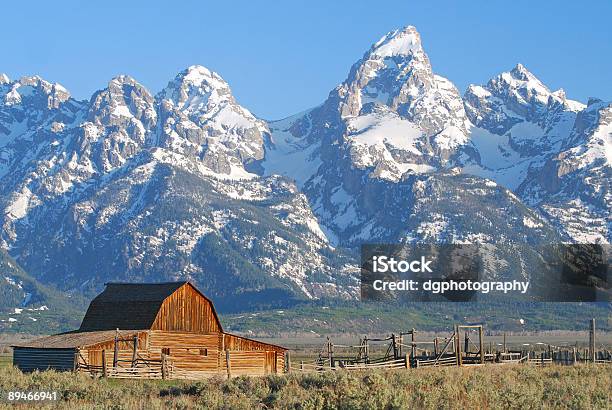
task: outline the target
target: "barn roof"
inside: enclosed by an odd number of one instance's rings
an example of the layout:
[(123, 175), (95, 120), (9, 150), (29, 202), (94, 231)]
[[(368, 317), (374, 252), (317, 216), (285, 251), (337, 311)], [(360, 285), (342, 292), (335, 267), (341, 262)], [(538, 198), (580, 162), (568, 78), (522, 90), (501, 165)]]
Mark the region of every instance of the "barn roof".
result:
[[(104, 331), (80, 332), (73, 331), (44, 337), (36, 339), (30, 341), (26, 341), (13, 345), (13, 347), (24, 348), (47, 348), (51, 349), (74, 348), (78, 348), (90, 346), (95, 344), (113, 340), (117, 333), (117, 330), (106, 330)], [(145, 330), (134, 330), (130, 331), (120, 331), (118, 335), (122, 338), (130, 337), (137, 333), (147, 331)]]
[(104, 291), (94, 299), (105, 302), (121, 302), (128, 301), (151, 302), (162, 302), (169, 296), (182, 286), (188, 283), (187, 281), (180, 281), (178, 282), (150, 283), (133, 283), (111, 282), (105, 284), (106, 287)]
[[(79, 331), (92, 331), (118, 329), (150, 329), (154, 322), (161, 306), (165, 299), (186, 284), (193, 286), (186, 281), (179, 282), (153, 283), (107, 283), (104, 291), (91, 301), (81, 325)], [(221, 326), (213, 306), (213, 314)], [(200, 295), (210, 302), (205, 296), (198, 291)]]

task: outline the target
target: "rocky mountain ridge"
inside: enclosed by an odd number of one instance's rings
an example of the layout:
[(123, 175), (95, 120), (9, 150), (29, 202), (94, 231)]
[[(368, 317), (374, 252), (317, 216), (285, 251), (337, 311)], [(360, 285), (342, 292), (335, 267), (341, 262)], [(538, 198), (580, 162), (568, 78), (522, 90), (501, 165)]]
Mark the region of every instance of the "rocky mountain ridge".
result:
[[(353, 65), (346, 79), (317, 107), (278, 122), (259, 119), (238, 103), (221, 76), (201, 66), (188, 67), (155, 96), (130, 76), (120, 75), (86, 101), (74, 100), (65, 88), (36, 77), (0, 78), (0, 244), (37, 280), (68, 292), (93, 293), (108, 280), (147, 281), (189, 279), (230, 308), (283, 305), (295, 300), (327, 297), (352, 298), (358, 294), (358, 246), (365, 242), (443, 242), (512, 244), (496, 258), (506, 262), (518, 249), (529, 258), (529, 245), (555, 242), (610, 243), (611, 211), (612, 104), (593, 99), (586, 105), (568, 99), (562, 90), (552, 92), (521, 64), (481, 85), (470, 85), (463, 96), (450, 81), (434, 73), (416, 28), (408, 27), (385, 34)], [(506, 275), (492, 265), (490, 274)]]

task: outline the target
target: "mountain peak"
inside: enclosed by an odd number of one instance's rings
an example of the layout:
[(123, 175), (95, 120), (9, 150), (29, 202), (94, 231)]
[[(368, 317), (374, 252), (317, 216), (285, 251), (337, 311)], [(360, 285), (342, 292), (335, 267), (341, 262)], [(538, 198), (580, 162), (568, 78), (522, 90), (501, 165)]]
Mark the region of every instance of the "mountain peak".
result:
[(63, 103), (70, 99), (70, 94), (61, 84), (48, 82), (39, 76), (22, 76), (19, 80), (11, 82), (6, 74), (0, 74), (0, 85), (5, 84), (9, 84), (4, 95), (4, 102), (9, 105), (21, 104), (24, 101), (37, 101), (37, 104), (41, 104), (45, 105), (49, 108), (58, 108)]
[(225, 80), (217, 73), (201, 65), (192, 65), (179, 73), (175, 79), (177, 81), (184, 85), (188, 85), (200, 87), (209, 87), (215, 89), (222, 89), (229, 88), (229, 86)]
[(550, 90), (542, 83), (538, 77), (537, 77), (522, 64), (518, 63), (509, 73), (502, 73), (501, 76), (508, 84), (517, 87), (523, 87), (536, 90), (544, 94), (550, 94)]
[(182, 71), (159, 93), (158, 98), (170, 101), (177, 106), (191, 110), (201, 111), (208, 105), (209, 100), (213, 100), (216, 104), (222, 101), (232, 101), (231, 91), (227, 82), (218, 74), (201, 65), (192, 65)]
[(420, 35), (414, 26), (407, 26), (402, 29), (395, 30), (388, 33), (384, 36), (376, 43), (373, 46), (371, 50), (371, 54), (381, 57), (405, 56), (413, 54), (418, 51), (422, 51)]
[(147, 129), (154, 124), (156, 115), (154, 108), (154, 99), (146, 88), (136, 80), (128, 75), (118, 75), (110, 80), (106, 88), (98, 91), (92, 96), (89, 107), (88, 120), (94, 122), (99, 122), (105, 125), (112, 125), (129, 123), (133, 117), (141, 120)]
[(523, 65), (519, 63), (511, 71), (502, 73), (489, 81), (487, 88), (495, 94), (504, 95), (514, 95), (517, 100), (526, 103), (530, 101), (534, 102), (536, 101), (541, 104), (547, 104), (551, 91), (532, 73)]
[(524, 80), (530, 77), (535, 77), (523, 64), (519, 63), (518, 63), (510, 72), (515, 78)]
[(134, 96), (140, 96), (149, 101), (152, 101), (152, 97), (147, 89), (135, 79), (128, 75), (123, 74), (114, 77), (110, 80), (106, 88), (98, 91), (94, 96), (94, 100), (100, 96), (111, 104), (112, 102), (123, 105)]
[(125, 84), (130, 85), (137, 85), (138, 83), (134, 78), (130, 76), (125, 74), (122, 74), (117, 76), (113, 77), (109, 83), (109, 86), (114, 85), (121, 85)]

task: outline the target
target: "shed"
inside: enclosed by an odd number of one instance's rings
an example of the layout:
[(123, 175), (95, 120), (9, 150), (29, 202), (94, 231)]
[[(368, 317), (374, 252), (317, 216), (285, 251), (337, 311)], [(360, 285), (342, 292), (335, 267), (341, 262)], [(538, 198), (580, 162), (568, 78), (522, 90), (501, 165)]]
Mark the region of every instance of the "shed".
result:
[(239, 375), (259, 375), (284, 372), (286, 348), (228, 333), (224, 331), (212, 302), (189, 282), (139, 284), (131, 283), (107, 283), (104, 291), (93, 299), (78, 330), (45, 337), (14, 346), (13, 364), (24, 371), (49, 369), (82, 371), (118, 377), (174, 377), (195, 378), (216, 374)]

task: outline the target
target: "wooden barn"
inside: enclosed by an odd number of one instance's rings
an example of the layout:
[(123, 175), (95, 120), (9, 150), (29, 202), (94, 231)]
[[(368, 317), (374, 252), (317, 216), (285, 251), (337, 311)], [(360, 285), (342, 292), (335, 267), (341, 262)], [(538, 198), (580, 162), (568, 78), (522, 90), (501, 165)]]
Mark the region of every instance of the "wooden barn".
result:
[(92, 301), (78, 330), (41, 338), (14, 347), (13, 364), (24, 371), (51, 369), (81, 371), (113, 377), (180, 378), (196, 378), (219, 374), (230, 376), (241, 375), (260, 375), (285, 372), (286, 348), (231, 334), (224, 331), (212, 302), (188, 282), (138, 284), (126, 283), (107, 283), (104, 291)]

